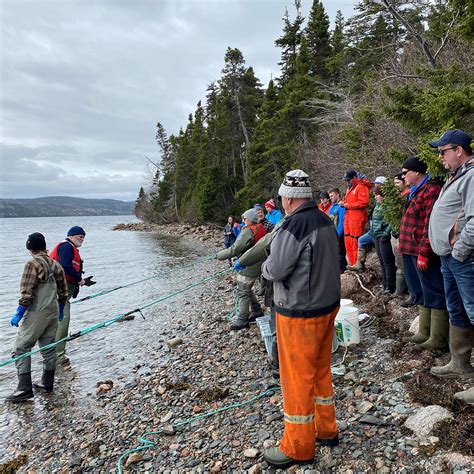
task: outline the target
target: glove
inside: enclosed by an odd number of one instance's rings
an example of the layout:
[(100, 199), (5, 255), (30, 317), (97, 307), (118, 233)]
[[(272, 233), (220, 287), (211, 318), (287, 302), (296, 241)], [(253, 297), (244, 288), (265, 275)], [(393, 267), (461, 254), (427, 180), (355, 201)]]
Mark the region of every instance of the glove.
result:
[(59, 304), (59, 321), (63, 321), (64, 315), (64, 310), (65, 304)]
[(421, 255), (419, 255), (417, 259), (417, 268), (421, 271), (426, 271), (428, 268), (428, 257), (425, 257)]
[(234, 269), (237, 273), (238, 272), (245, 269), (247, 267), (242, 265), (241, 265), (239, 261), (237, 259), (234, 263)]
[(96, 284), (97, 282), (92, 280), (93, 276), (90, 276), (84, 279), (84, 285), (87, 286), (91, 286)]
[(18, 306), (15, 314), (12, 318), (11, 321), (11, 325), (17, 327), (19, 326), (19, 322), (20, 322), (27, 308), (28, 307), (22, 306)]

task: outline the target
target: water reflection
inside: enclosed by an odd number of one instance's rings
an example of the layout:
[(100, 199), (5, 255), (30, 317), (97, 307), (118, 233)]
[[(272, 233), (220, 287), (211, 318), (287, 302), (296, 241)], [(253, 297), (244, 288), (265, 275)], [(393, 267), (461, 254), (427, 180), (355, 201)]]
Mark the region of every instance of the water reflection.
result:
[[(143, 364), (150, 352), (157, 351), (161, 346), (159, 335), (166, 333), (167, 324), (178, 301), (168, 300), (144, 311), (145, 321), (137, 314), (134, 320), (115, 324), (69, 342), (66, 349), (71, 365), (58, 368), (54, 394), (36, 394), (33, 402), (23, 405), (4, 404), (3, 400), (16, 386), (16, 371), (13, 364), (0, 368), (0, 459), (4, 457), (11, 436), (22, 430), (41, 429), (42, 419), (47, 415), (57, 417), (65, 416), (69, 407), (74, 406), (89, 410), (93, 408), (91, 401), (95, 399), (96, 382), (103, 380), (126, 381), (134, 367)], [(110, 229), (118, 222), (116, 217), (104, 218), (81, 218), (81, 222), (88, 232), (87, 240), (80, 252), (86, 262), (86, 275), (93, 275), (98, 284), (90, 289), (83, 289), (82, 296), (125, 284), (181, 266), (205, 255), (207, 251), (204, 247), (185, 239), (148, 233), (124, 232), (114, 232)], [(169, 294), (207, 276), (206, 272), (197, 265), (186, 270), (168, 273), (165, 277), (154, 279), (93, 299), (72, 305), (71, 332), (124, 313)], [(1, 221), (3, 245), (0, 250), (0, 267), (2, 274), (0, 293), (0, 315), (13, 314), (17, 304), (19, 281), (24, 264), (29, 257), (23, 253), (23, 235), (15, 237), (12, 226), (18, 227), (19, 219), (5, 219)], [(64, 226), (62, 220), (43, 218), (34, 223), (28, 222), (28, 227), (35, 230), (42, 229), (47, 236), (48, 246), (62, 235)], [(9, 323), (9, 319), (0, 320), (0, 361), (9, 358), (16, 331)], [(41, 377), (41, 354), (32, 356), (33, 379)], [(15, 278), (4, 279), (5, 262), (9, 262), (10, 275), (14, 274)], [(10, 243), (5, 245), (4, 235), (10, 236)]]

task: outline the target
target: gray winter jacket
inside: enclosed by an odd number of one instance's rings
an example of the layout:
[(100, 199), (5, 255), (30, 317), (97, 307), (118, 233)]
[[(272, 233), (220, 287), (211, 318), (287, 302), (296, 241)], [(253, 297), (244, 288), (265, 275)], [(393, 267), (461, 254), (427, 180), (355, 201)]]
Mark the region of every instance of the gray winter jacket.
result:
[(286, 218), (284, 223), (273, 236), (268, 259), (262, 264), (262, 274), (266, 279), (274, 282), (274, 310), (283, 315), (297, 317), (315, 317), (327, 314), (334, 310), (340, 304), (341, 288), (340, 282), (338, 240), (335, 227), (329, 217), (319, 210), (314, 201), (310, 201), (300, 206), (296, 211)]
[(469, 256), (474, 254), (474, 160), (472, 159), (458, 169), (446, 183), (433, 207), (429, 223), (429, 234), (430, 244), (436, 255), (445, 256), (451, 255), (459, 261), (465, 261)]

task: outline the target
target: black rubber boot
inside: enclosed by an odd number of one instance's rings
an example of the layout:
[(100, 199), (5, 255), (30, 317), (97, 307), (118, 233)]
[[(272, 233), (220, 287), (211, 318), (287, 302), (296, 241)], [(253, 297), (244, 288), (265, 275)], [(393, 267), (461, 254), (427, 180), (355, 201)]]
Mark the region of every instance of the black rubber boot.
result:
[(44, 391), (48, 393), (52, 392), (54, 387), (54, 384), (55, 370), (43, 370), (42, 378), (41, 381), (40, 381), (33, 383), (33, 387), (36, 389)]
[(21, 403), (26, 402), (34, 397), (33, 391), (32, 389), (31, 372), (24, 374), (19, 374), (18, 377), (19, 382), (18, 383), (17, 390), (12, 394), (6, 398), (7, 402), (17, 403)]
[(415, 296), (410, 293), (408, 297), (405, 301), (400, 304), (401, 307), (410, 307), (415, 305)]
[(339, 436), (337, 435), (333, 438), (328, 438), (330, 439), (322, 438), (316, 438), (317, 445), (324, 446), (334, 447), (339, 445)]
[(236, 331), (249, 328), (250, 326), (248, 320), (240, 320), (238, 319), (231, 323), (230, 328), (231, 331)]
[(278, 348), (277, 341), (276, 337), (275, 337), (272, 343), (271, 369), (272, 375), (273, 378), (278, 379), (280, 378), (279, 364), (278, 355)]
[(405, 278), (403, 273), (396, 273), (396, 287), (395, 296), (405, 296), (408, 290)]

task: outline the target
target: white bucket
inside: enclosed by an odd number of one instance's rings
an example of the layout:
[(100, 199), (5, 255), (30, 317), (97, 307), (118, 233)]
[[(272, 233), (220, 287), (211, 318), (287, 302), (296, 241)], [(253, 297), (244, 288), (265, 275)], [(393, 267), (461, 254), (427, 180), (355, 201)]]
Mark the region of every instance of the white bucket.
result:
[(352, 344), (358, 344), (360, 341), (360, 337), (358, 315), (358, 309), (351, 306), (341, 306), (339, 311), (335, 319), (336, 334), (340, 345), (343, 346), (348, 346)]
[(352, 306), (353, 304), (353, 300), (349, 299), (341, 299), (340, 302), (340, 306)]

